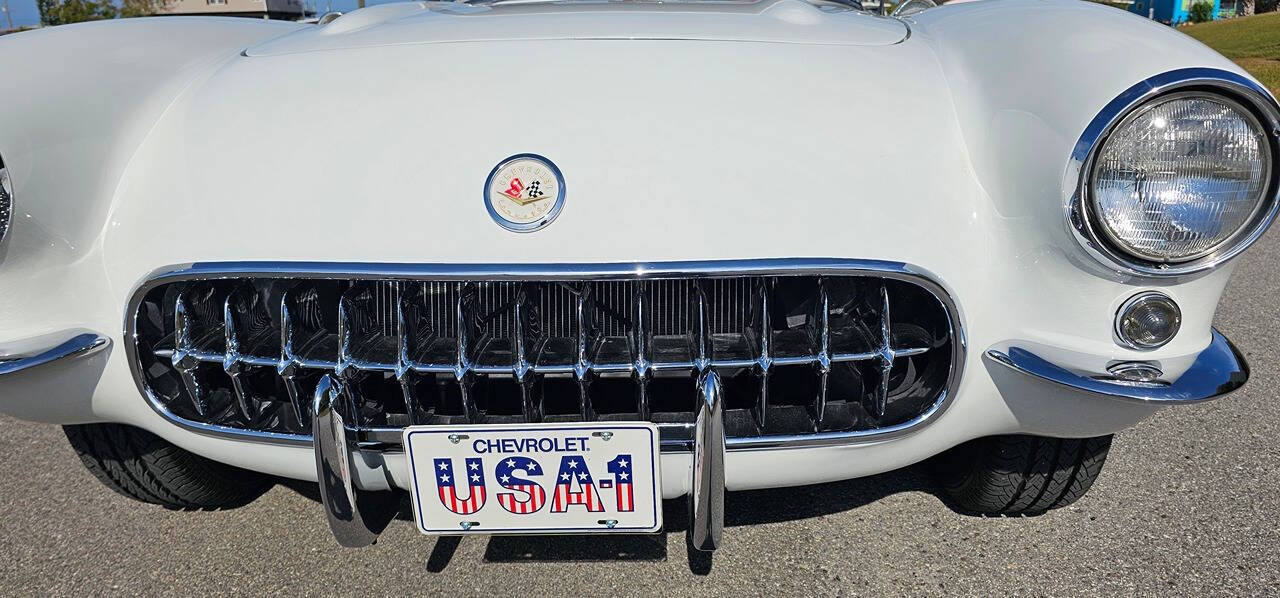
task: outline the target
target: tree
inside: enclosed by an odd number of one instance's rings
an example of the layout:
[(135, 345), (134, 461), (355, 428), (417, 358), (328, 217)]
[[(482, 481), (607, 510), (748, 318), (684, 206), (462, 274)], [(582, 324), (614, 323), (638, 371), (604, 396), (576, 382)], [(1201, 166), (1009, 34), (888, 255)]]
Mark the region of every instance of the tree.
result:
[(153, 15), (162, 12), (169, 2), (168, 0), (121, 0), (119, 14), (122, 17), (137, 17)]
[(1192, 4), (1189, 10), (1188, 15), (1190, 22), (1195, 23), (1201, 23), (1209, 21), (1213, 19), (1213, 4), (1209, 2), (1197, 2)]
[(41, 15), (41, 23), (46, 26), (53, 26), (80, 22), (116, 18), (118, 10), (111, 0), (37, 0), (37, 6)]
[(1249, 16), (1255, 14), (1256, 0), (1241, 0), (1238, 16)]

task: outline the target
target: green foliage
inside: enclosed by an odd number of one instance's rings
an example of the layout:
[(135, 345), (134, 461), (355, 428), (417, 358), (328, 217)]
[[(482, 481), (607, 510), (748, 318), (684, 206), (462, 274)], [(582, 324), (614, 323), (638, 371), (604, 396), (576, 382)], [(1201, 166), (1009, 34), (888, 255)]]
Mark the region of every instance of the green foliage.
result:
[(1188, 12), (1188, 18), (1193, 23), (1203, 23), (1213, 20), (1213, 4), (1209, 2), (1197, 2), (1192, 4)]
[(41, 23), (46, 26), (53, 26), (88, 21), (108, 19), (119, 17), (137, 17), (158, 14), (170, 0), (119, 0), (119, 6), (112, 0), (36, 0), (41, 16)]
[(40, 12), (42, 25), (53, 26), (80, 22), (115, 18), (119, 11), (111, 0), (37, 0), (37, 6)]
[(168, 0), (120, 0), (119, 16), (124, 17), (137, 17), (153, 15), (161, 12), (168, 2)]
[(1185, 27), (1179, 30), (1197, 39), (1242, 66), (1276, 93), (1280, 95), (1280, 13), (1271, 13), (1218, 21)]

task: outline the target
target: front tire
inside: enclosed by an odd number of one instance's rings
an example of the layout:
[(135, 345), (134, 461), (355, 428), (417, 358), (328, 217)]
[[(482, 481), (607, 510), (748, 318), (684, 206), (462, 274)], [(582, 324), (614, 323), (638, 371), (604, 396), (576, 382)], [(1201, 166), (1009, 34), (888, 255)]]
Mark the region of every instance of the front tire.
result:
[(961, 509), (983, 515), (1035, 515), (1071, 504), (1078, 500), (1089, 490), (1100, 473), (1112, 442), (1112, 435), (1082, 439), (1063, 439), (1022, 435), (1005, 435), (977, 439), (954, 448), (934, 460), (934, 472), (943, 488)]
[(143, 429), (119, 424), (86, 424), (63, 426), (66, 436), (88, 470), (107, 487), (128, 498), (169, 508), (186, 510), (227, 508), (243, 505), (255, 499), (269, 488), (270, 480), (265, 476), (216, 462), (184, 450)]

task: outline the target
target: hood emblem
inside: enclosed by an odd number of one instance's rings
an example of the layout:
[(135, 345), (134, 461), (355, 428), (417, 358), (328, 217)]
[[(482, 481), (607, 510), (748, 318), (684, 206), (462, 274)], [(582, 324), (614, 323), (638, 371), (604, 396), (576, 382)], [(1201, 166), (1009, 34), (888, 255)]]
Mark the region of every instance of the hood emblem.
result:
[(531, 232), (547, 226), (559, 215), (565, 201), (565, 184), (561, 172), (549, 159), (533, 154), (517, 154), (504, 159), (490, 173), (485, 183), (485, 203), (490, 216), (502, 227), (515, 232)]

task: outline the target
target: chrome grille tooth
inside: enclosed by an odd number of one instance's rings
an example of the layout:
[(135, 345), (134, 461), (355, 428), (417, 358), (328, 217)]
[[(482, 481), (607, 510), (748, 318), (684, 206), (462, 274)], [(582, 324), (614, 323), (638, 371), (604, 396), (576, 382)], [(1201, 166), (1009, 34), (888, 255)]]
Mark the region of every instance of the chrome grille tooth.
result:
[(590, 329), (590, 318), (588, 313), (593, 287), (590, 283), (583, 283), (577, 295), (577, 303), (575, 313), (578, 332), (577, 345), (577, 362), (574, 368), (574, 376), (579, 388), (580, 415), (584, 421), (592, 421), (596, 418), (591, 402), (590, 391), (591, 373), (594, 366), (589, 355), (590, 349), (589, 344), (592, 333)]
[(203, 417), (208, 416), (208, 406), (201, 386), (195, 374), (196, 370), (200, 364), (200, 360), (195, 349), (192, 345), (191, 335), (192, 323), (186, 304), (186, 288), (177, 295), (175, 302), (175, 348), (171, 358), (171, 363), (174, 369), (178, 372), (191, 399), (193, 407), (197, 414)]
[(471, 328), (474, 316), (472, 312), (476, 303), (476, 285), (469, 283), (458, 283), (455, 313), (457, 328), (457, 358), (454, 369), (454, 376), (458, 384), (464, 413), (468, 423), (480, 423), (481, 417), (472, 392), (474, 380), (470, 351)]
[(517, 287), (513, 308), (514, 312), (512, 326), (513, 376), (520, 389), (521, 404), (525, 419), (529, 422), (541, 421), (535, 401), (533, 384), (535, 377), (528, 375), (533, 369), (527, 358), (526, 347), (528, 340), (527, 332), (532, 330), (534, 312), (527, 308), (531, 283), (520, 283)]
[(707, 312), (707, 295), (705, 281), (697, 278), (693, 283), (694, 304), (693, 308), (694, 314), (693, 330), (695, 338), (696, 353), (694, 362), (697, 369), (700, 373), (710, 368), (713, 348), (711, 344), (710, 331), (708, 327), (710, 324)]
[(770, 370), (773, 364), (773, 360), (771, 344), (772, 325), (769, 312), (769, 296), (770, 288), (769, 279), (762, 279), (757, 283), (758, 299), (758, 305), (760, 312), (759, 327), (759, 357), (757, 363), (757, 373), (759, 385), (759, 391), (754, 415), (758, 426), (762, 432), (766, 427), (769, 402), (769, 395), (768, 391)]
[(513, 360), (512, 369), (513, 375), (518, 382), (523, 382), (530, 369), (529, 363), (526, 357), (526, 340), (525, 327), (529, 324), (530, 312), (525, 306), (527, 295), (526, 285), (522, 282), (516, 290), (516, 294), (513, 304), (513, 320), (510, 332), (512, 355)]
[(891, 372), (895, 361), (895, 353), (892, 345), (890, 303), (887, 287), (882, 281), (880, 288), (882, 304), (880, 316), (881, 344), (879, 349), (880, 363), (880, 378), (874, 398), (873, 411), (876, 417), (883, 417), (886, 412)]
[(251, 425), (257, 416), (258, 409), (246, 386), (244, 378), (244, 365), (239, 352), (240, 345), (233, 314), (237, 291), (233, 291), (227, 295), (223, 303), (224, 337), (224, 357), (222, 362), (223, 370), (231, 380), (237, 406), (246, 423)]
[(343, 293), (338, 302), (338, 358), (334, 373), (338, 377), (345, 380), (344, 376), (346, 372), (353, 364), (351, 345), (352, 329), (354, 324), (351, 320), (353, 308), (351, 300), (347, 293)]
[(277, 373), (283, 382), (295, 415), (299, 422), (306, 426), (308, 418), (304, 414), (310, 414), (310, 407), (303, 404), (307, 399), (301, 389), (297, 380), (297, 375), (300, 364), (298, 359), (293, 350), (293, 331), (292, 318), (288, 305), (291, 291), (285, 291), (281, 296), (280, 314), (281, 330), (281, 356), (277, 368)]
[(825, 279), (818, 278), (820, 313), (820, 350), (818, 362), (819, 376), (819, 389), (815, 402), (813, 415), (815, 430), (821, 427), (825, 415), (831, 365), (831, 359), (829, 354), (830, 344), (830, 317), (829, 292)]
[(648, 286), (644, 280), (635, 283), (633, 298), (633, 321), (632, 325), (634, 341), (633, 354), (633, 368), (636, 381), (637, 411), (641, 420), (647, 420), (650, 416), (650, 409), (648, 393), (648, 386), (652, 376), (652, 363), (650, 359), (653, 343), (653, 333), (651, 319), (647, 312), (650, 308), (647, 298)]
[(395, 334), (397, 345), (397, 362), (395, 372), (396, 379), (399, 384), (405, 405), (408, 424), (416, 426), (419, 422), (417, 417), (418, 403), (412, 379), (410, 365), (408, 329), (406, 324), (404, 312), (404, 304), (407, 300), (402, 285), (398, 285), (395, 300)]

